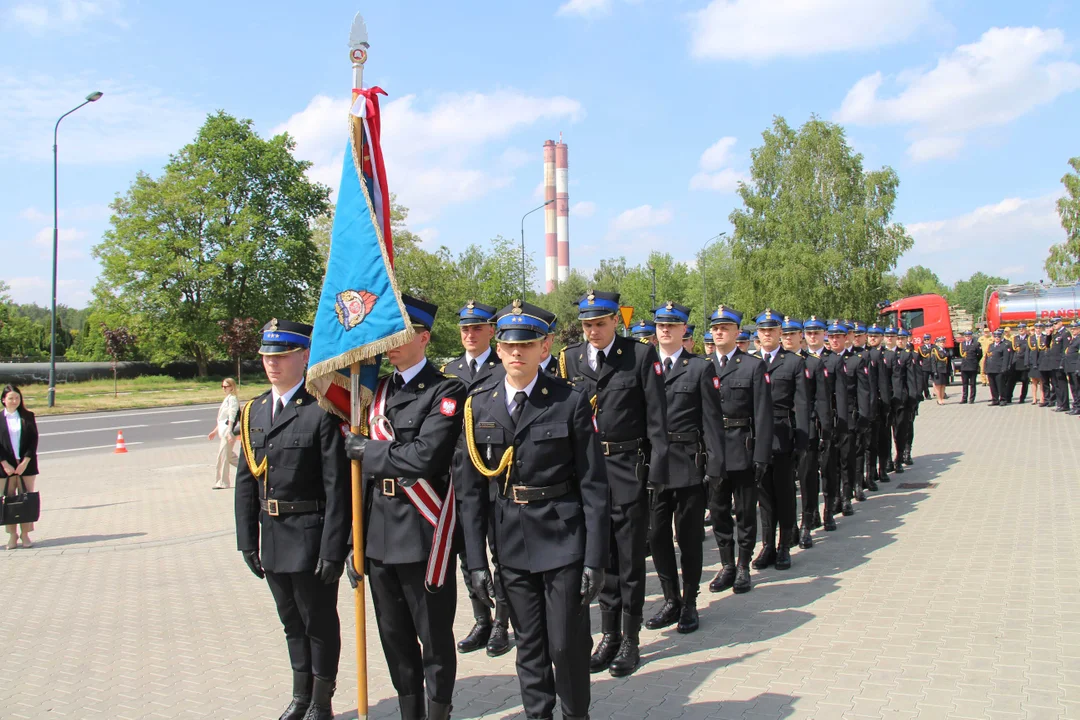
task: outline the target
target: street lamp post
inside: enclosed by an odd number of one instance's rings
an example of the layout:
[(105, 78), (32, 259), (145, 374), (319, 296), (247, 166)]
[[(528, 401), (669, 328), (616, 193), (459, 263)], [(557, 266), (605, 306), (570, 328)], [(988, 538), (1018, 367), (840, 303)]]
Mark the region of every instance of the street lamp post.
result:
[(551, 199), (539, 206), (527, 212), (522, 216), (521, 223), (521, 276), (522, 290), (521, 299), (524, 303), (526, 299), (526, 261), (524, 235), (524, 221), (526, 217), (534, 212), (538, 211), (555, 202), (555, 199)]
[(56, 353), (56, 337), (57, 279), (58, 243), (58, 128), (61, 121), (66, 117), (87, 104), (98, 101), (103, 95), (102, 91), (95, 91), (88, 95), (84, 102), (60, 116), (54, 127), (54, 141), (53, 145), (54, 165), (54, 215), (52, 265), (52, 287), (49, 384), (47, 405), (51, 408), (55, 403), (55, 393), (56, 375), (55, 371)]
[(727, 232), (722, 232), (717, 235), (707, 240), (701, 249), (701, 258), (700, 262), (703, 281), (703, 305), (704, 325), (707, 331), (709, 325), (710, 313), (707, 298), (707, 287), (705, 261), (705, 250), (714, 242), (727, 236)]

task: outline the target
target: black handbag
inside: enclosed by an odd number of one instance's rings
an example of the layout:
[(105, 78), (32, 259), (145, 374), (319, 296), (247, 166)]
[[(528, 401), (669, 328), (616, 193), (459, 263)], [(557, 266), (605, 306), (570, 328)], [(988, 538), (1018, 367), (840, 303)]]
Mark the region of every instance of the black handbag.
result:
[[(22, 476), (12, 475), (5, 482), (5, 494), (0, 500), (0, 525), (9, 525), (33, 523), (39, 521), (40, 511), (40, 497), (38, 492), (27, 492)], [(13, 478), (16, 479), (15, 494), (11, 495), (6, 494), (7, 486)]]

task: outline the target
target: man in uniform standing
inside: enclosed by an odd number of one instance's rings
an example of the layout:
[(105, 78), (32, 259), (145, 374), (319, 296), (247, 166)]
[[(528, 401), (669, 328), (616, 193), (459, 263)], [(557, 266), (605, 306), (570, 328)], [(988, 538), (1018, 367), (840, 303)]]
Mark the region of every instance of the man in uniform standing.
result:
[(993, 333), (994, 341), (988, 350), (985, 370), (988, 377), (991, 394), (990, 406), (1000, 406), (1006, 404), (1007, 390), (1005, 374), (1011, 362), (1010, 354), (1011, 346), (1004, 339), (1004, 331), (1000, 328)]
[(557, 327), (557, 316), (549, 311), (541, 309), (539, 314), (543, 320), (548, 321), (548, 330), (542, 348), (542, 352), (540, 364), (540, 371), (556, 377), (560, 374), (558, 364), (551, 354), (551, 348), (553, 344)]
[(465, 427), (468, 458), (462, 477), (462, 519), (474, 592), (489, 603), (494, 584), (485, 558), (489, 542), (500, 551), (495, 573), (503, 577), (517, 638), (517, 670), (526, 717), (552, 718), (557, 695), (562, 704), (563, 719), (586, 720), (590, 702), (589, 654), (591, 649), (589, 607), (602, 586), (609, 552), (610, 501), (599, 438), (594, 430), (588, 395), (564, 380), (538, 371), (549, 324), (540, 308), (516, 301), (499, 311), (496, 340), (505, 371), (475, 387), (466, 402)]
[[(772, 399), (764, 361), (739, 349), (736, 340), (743, 315), (737, 311), (721, 305), (709, 318), (716, 348), (713, 358), (720, 384), (725, 433), (725, 477), (711, 481), (709, 509), (722, 567), (709, 585), (710, 592), (717, 593), (729, 589), (738, 594), (749, 592), (752, 588), (749, 569), (756, 543), (757, 516), (757, 488), (769, 471), (773, 445)], [(737, 542), (738, 548), (737, 562), (735, 548)]]
[[(802, 326), (806, 349), (801, 353), (808, 371), (808, 393), (812, 415), (808, 448), (797, 471), (802, 505), (802, 523), (799, 546), (805, 550), (813, 546), (811, 531), (822, 525), (818, 508), (822, 491), (821, 480), (828, 468), (829, 458), (834, 450), (835, 415), (838, 402), (843, 402), (843, 397), (838, 395), (834, 377), (825, 368), (825, 356), (829, 351), (824, 347), (825, 323), (812, 315)], [(836, 486), (825, 480), (826, 516), (833, 531), (836, 527), (832, 515), (831, 499), (835, 494)], [(798, 322), (790, 321), (785, 323), (783, 338), (787, 349), (789, 341), (794, 344), (794, 329)]]
[(694, 353), (694, 336), (695, 326), (687, 324), (682, 339), (682, 345), (684, 350), (688, 353)]
[[(664, 486), (650, 488), (651, 523), (649, 541), (654, 564), (665, 599), (663, 607), (644, 624), (650, 631), (677, 624), (677, 632), (685, 634), (695, 631), (700, 626), (696, 604), (703, 564), (704, 519), (709, 478), (721, 479), (724, 475), (724, 430), (719, 381), (712, 362), (685, 350), (682, 340), (691, 308), (671, 302), (653, 310), (666, 395), (669, 475)], [(681, 557), (683, 591), (679, 593), (679, 576), (672, 534), (673, 521)]]
[(928, 401), (931, 397), (930, 393), (932, 370), (931, 352), (932, 348), (932, 336), (928, 333), (924, 333), (921, 343), (916, 350), (919, 357), (920, 385), (920, 398)]
[(890, 482), (887, 472), (887, 463), (890, 458), (892, 421), (891, 415), (893, 384), (893, 375), (895, 368), (895, 353), (883, 346), (884, 330), (875, 322), (868, 328), (867, 339), (872, 369), (876, 369), (877, 387), (874, 415), (867, 458), (867, 485), (872, 491), (877, 489), (876, 482)]
[(983, 354), (981, 345), (973, 340), (973, 333), (970, 329), (963, 333), (963, 340), (959, 346), (959, 354), (961, 358), (962, 397), (961, 404), (974, 403), (976, 395), (976, 380)]
[(401, 298), (416, 334), (410, 343), (387, 351), (387, 358), (396, 371), (380, 380), (366, 421), (370, 437), (348, 434), (345, 448), (350, 458), (362, 461), (365, 478), (365, 559), (379, 633), (392, 682), (397, 693), (402, 718), (406, 720), (446, 720), (449, 716), (457, 663), (453, 630), (456, 607), (456, 585), (450, 581), (439, 587), (427, 569), (443, 561), (452, 567), (452, 552), (440, 557), (447, 549), (427, 516), (431, 501), (447, 502), (450, 485), (450, 469), (462, 425), (462, 411), (467, 389), (460, 379), (442, 374), (425, 356), (438, 306), (402, 294)]
[(860, 502), (866, 499), (864, 488), (875, 492), (878, 488), (871, 476), (868, 460), (870, 446), (872, 441), (874, 424), (876, 420), (878, 386), (877, 367), (872, 360), (867, 345), (867, 328), (862, 322), (855, 322), (851, 335), (852, 345), (846, 365), (852, 365), (852, 357), (858, 357), (858, 368), (855, 373), (857, 381), (857, 407), (860, 411), (856, 420), (857, 430), (855, 472), (851, 494)]
[(836, 453), (830, 460), (831, 465), (827, 474), (835, 479), (835, 485), (827, 490), (839, 491), (827, 499), (828, 514), (825, 519), (825, 530), (835, 529), (835, 523), (830, 527), (833, 513), (840, 512), (846, 516), (854, 514), (850, 495), (855, 474), (855, 461), (857, 437), (858, 385), (857, 373), (859, 368), (859, 358), (849, 362), (849, 356), (854, 354), (846, 346), (850, 328), (838, 320), (828, 326), (828, 340), (831, 352), (825, 359), (826, 370), (835, 378), (838, 396), (843, 394), (843, 408), (837, 407), (836, 422)]
[(711, 331), (706, 331), (703, 336), (704, 349), (706, 358), (710, 359), (715, 352), (715, 348)]
[(272, 389), (248, 403), (239, 417), (244, 459), (238, 464), (235, 497), (237, 546), (251, 572), (268, 583), (284, 628), (293, 672), (293, 699), (280, 720), (329, 720), (341, 648), (339, 617), (337, 613), (338, 583), (345, 565), (350, 528), (350, 477), (338, 420), (322, 409), (304, 387), (312, 326), (275, 319), (263, 327), (259, 352)]
[(1072, 410), (1067, 414), (1074, 415), (1080, 415), (1080, 319), (1074, 319), (1069, 328), (1070, 341), (1064, 352), (1062, 366), (1068, 380), (1072, 395)]
[(1072, 337), (1060, 316), (1055, 319), (1052, 349), (1052, 360), (1054, 364), (1054, 372), (1055, 392), (1057, 404), (1055, 412), (1068, 412), (1070, 408), (1070, 384), (1064, 367), (1065, 351), (1071, 343)]
[[(497, 355), (492, 351), (491, 342), (494, 337), (495, 307), (471, 300), (459, 310), (459, 328), (464, 354), (444, 365), (440, 370), (445, 374), (459, 378), (470, 389), (482, 383), (494, 373), (501, 363)], [(461, 568), (473, 612), (474, 625), (465, 638), (457, 643), (459, 653), (469, 653), (486, 646), (486, 653), (492, 657), (500, 656), (510, 650), (508, 630), (509, 610), (501, 583), (496, 572), (494, 625), (489, 606), (478, 598), (472, 590), (464, 557), (461, 556)], [(453, 465), (453, 477), (458, 477), (467, 458), (460, 437)], [(497, 565), (497, 557), (492, 560)]]
[[(886, 352), (890, 360), (892, 381), (888, 436), (884, 450), (886, 457), (886, 473), (893, 472), (900, 474), (904, 472), (901, 458), (903, 445), (902, 440), (904, 428), (908, 390), (907, 381), (908, 365), (911, 361), (910, 352), (899, 340), (899, 333), (895, 327), (888, 326), (885, 332)], [(887, 473), (882, 479), (888, 479)], [(895, 455), (893, 449), (895, 443)]]
[(749, 348), (751, 340), (750, 332), (744, 331), (740, 331), (737, 336), (736, 345), (740, 351), (747, 354), (750, 352)]
[(1008, 403), (1012, 402), (1015, 386), (1019, 383), (1021, 387), (1018, 403), (1022, 404), (1026, 402), (1030, 380), (1029, 375), (1028, 340), (1027, 325), (1022, 322), (1017, 325), (1017, 335), (1012, 338), (1013, 354), (1013, 373), (1010, 379), (1008, 398)]
[(646, 484), (663, 487), (668, 479), (668, 445), (662, 368), (654, 345), (616, 336), (616, 314), (619, 310), (619, 293), (590, 291), (578, 301), (579, 316), (587, 342), (570, 345), (559, 355), (562, 376), (583, 389), (594, 405), (594, 420), (605, 462), (611, 499), (611, 552), (605, 584), (599, 596), (603, 635), (590, 660), (593, 673), (608, 669), (615, 678), (632, 674), (639, 665), (639, 632), (644, 608), (648, 511)]
[(631, 332), (632, 337), (640, 342), (652, 344), (655, 348), (657, 342), (655, 326), (645, 320), (642, 320), (634, 326)]
[(805, 453), (809, 435), (810, 413), (807, 389), (807, 370), (802, 358), (797, 352), (789, 352), (781, 347), (782, 322), (791, 320), (767, 309), (756, 318), (758, 355), (765, 363), (765, 383), (770, 386), (773, 431), (772, 454), (767, 472), (758, 484), (758, 496), (761, 518), (762, 549), (752, 563), (753, 569), (762, 570), (774, 564), (778, 570), (790, 569), (791, 565), (790, 553), (792, 528), (796, 526), (795, 483), (796, 456)]

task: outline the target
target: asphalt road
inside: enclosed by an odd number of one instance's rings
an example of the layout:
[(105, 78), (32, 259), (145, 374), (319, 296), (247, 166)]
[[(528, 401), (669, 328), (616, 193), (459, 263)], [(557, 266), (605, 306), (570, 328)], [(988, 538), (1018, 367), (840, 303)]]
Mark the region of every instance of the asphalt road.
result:
[(200, 442), (207, 443), (206, 435), (214, 428), (218, 404), (200, 405), (42, 417), (37, 420), (40, 435), (39, 455), (66, 455), (82, 453), (105, 453), (114, 452), (118, 431), (123, 431), (125, 442), (131, 453), (158, 446)]

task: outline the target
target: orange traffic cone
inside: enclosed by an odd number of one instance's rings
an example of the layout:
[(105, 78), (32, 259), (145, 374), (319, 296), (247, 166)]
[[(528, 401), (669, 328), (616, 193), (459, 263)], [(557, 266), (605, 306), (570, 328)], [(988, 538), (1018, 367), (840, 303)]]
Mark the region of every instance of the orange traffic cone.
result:
[(122, 431), (118, 431), (118, 435), (114, 452), (114, 454), (124, 454), (128, 453)]

